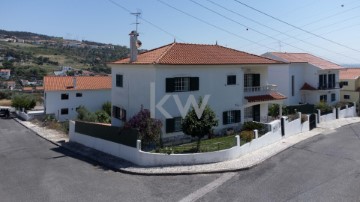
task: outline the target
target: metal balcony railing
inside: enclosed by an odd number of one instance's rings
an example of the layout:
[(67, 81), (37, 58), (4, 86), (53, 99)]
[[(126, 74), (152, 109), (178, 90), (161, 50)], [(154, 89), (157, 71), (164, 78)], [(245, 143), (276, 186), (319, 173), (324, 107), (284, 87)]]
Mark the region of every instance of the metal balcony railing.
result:
[(268, 93), (277, 91), (277, 85), (273, 84), (267, 84), (269, 85), (262, 86), (248, 87), (244, 87), (244, 95), (246, 96), (250, 96), (263, 95), (268, 94)]

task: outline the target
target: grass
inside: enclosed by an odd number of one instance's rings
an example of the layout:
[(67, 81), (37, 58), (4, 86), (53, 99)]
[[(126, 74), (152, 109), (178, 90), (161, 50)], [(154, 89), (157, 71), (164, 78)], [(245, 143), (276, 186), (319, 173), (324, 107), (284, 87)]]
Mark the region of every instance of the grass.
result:
[(12, 103), (11, 100), (7, 99), (1, 99), (0, 102), (0, 106), (11, 106)]
[[(200, 144), (200, 152), (210, 152), (222, 150), (231, 148), (235, 146), (236, 142), (235, 135), (231, 135), (227, 136), (217, 137), (210, 139), (202, 140)], [(172, 153), (176, 154), (189, 153), (196, 153), (197, 141), (189, 143), (175, 146), (161, 148), (156, 151), (152, 151), (154, 152), (159, 153), (168, 153), (168, 154)], [(243, 144), (243, 142), (240, 143)]]

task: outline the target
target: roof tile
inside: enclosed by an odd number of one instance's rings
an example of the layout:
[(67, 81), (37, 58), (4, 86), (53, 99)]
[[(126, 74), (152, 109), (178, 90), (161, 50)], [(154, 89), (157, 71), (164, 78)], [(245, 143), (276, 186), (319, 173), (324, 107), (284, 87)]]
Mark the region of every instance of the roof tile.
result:
[(356, 78), (360, 77), (360, 68), (348, 68), (341, 70), (339, 73), (340, 80), (341, 79), (358, 79)]
[(328, 70), (329, 69), (342, 69), (343, 67), (341, 66), (326, 60), (310, 54), (308, 53), (290, 53), (274, 52), (269, 53), (273, 55), (276, 57), (281, 59), (285, 62), (294, 63), (308, 63), (318, 67), (322, 69)]
[[(173, 43), (139, 54), (136, 61), (130, 64), (155, 64), (190, 65), (197, 65), (206, 64), (210, 65), (231, 64), (279, 64), (283, 63), (283, 62), (263, 57), (232, 49), (217, 45), (190, 44), (184, 43)], [(125, 58), (111, 63), (112, 64), (129, 64), (130, 62), (129, 58)]]
[(248, 100), (248, 102), (260, 102), (265, 101), (278, 100), (282, 100), (287, 98), (287, 97), (279, 93), (275, 92), (272, 92), (266, 95), (249, 96), (248, 96), (244, 98)]
[[(77, 76), (75, 77), (71, 76), (45, 76), (44, 79), (44, 90), (47, 91), (59, 91), (80, 90), (92, 90), (111, 89), (112, 85), (110, 76)], [(74, 77), (76, 80), (76, 88), (74, 88)]]

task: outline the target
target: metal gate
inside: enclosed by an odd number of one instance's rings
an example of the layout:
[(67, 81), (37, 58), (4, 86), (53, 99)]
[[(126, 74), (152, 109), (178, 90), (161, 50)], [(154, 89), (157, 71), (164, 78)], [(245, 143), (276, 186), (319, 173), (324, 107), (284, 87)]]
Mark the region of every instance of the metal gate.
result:
[(311, 114), (309, 117), (309, 125), (311, 131), (313, 128), (316, 128), (316, 115), (315, 114)]

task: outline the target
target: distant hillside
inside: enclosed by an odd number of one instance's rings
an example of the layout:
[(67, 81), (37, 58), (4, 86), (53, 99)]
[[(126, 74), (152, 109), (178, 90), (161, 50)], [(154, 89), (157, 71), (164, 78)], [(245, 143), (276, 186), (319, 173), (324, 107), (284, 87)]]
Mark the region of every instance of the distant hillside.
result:
[(17, 68), (28, 69), (38, 69), (46, 72), (50, 74), (55, 70), (59, 70), (61, 66), (70, 66), (79, 69), (84, 69), (98, 73), (110, 73), (110, 69), (106, 64), (115, 60), (127, 57), (129, 53), (128, 47), (109, 44), (97, 43), (99, 42), (86, 41), (68, 40), (61, 37), (50, 36), (28, 32), (0, 30), (0, 67), (13, 68), (15, 73)]

